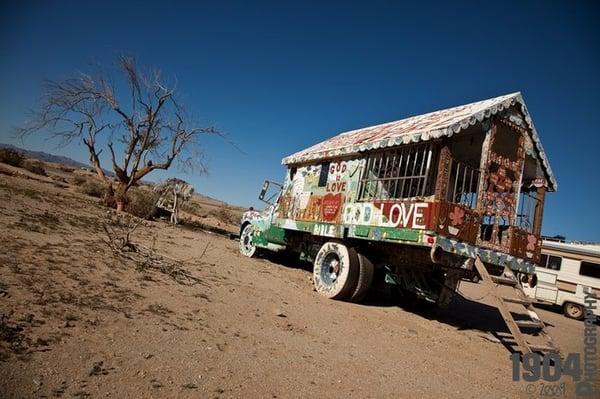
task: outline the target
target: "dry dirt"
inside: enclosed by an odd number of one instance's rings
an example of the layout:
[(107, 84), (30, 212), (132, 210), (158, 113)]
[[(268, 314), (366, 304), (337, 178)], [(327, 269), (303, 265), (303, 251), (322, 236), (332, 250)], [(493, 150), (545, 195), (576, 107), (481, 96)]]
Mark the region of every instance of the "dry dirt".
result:
[[(54, 181), (21, 174), (17, 177), (0, 174), (0, 354), (0, 397), (22, 397), (382, 397), (525, 397), (526, 383), (511, 381), (510, 351), (493, 337), (507, 331), (496, 309), (487, 305), (479, 285), (463, 282), (460, 290), (475, 301), (456, 297), (449, 308), (434, 315), (400, 306), (382, 296), (373, 296), (363, 305), (327, 300), (313, 291), (308, 267), (294, 262), (244, 258), (238, 254), (236, 242), (222, 236), (173, 226), (161, 221), (143, 222), (133, 234), (132, 241), (156, 247), (158, 253), (185, 261), (185, 270), (198, 280), (176, 280), (158, 271), (143, 268), (112, 253), (104, 242), (106, 236), (101, 224), (123, 219), (99, 205), (97, 199), (78, 193)], [(543, 308), (539, 313), (549, 324), (551, 333), (564, 352), (581, 351), (583, 324)]]

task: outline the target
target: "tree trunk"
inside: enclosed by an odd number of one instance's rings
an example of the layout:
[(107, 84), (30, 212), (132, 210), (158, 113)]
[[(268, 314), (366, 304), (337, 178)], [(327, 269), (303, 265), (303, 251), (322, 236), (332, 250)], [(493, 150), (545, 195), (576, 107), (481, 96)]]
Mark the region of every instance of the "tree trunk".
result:
[(109, 207), (110, 208), (115, 208), (116, 205), (115, 200), (115, 196), (113, 187), (111, 183), (107, 183), (107, 185), (103, 201), (105, 206)]
[(121, 212), (125, 210), (126, 200), (127, 183), (119, 182), (116, 189), (115, 194), (115, 196), (116, 208), (118, 212)]

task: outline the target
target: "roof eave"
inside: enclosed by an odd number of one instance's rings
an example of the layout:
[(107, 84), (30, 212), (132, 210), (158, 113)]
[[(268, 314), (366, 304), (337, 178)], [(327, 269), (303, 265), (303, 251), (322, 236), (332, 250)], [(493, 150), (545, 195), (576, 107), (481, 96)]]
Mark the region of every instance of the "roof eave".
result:
[(296, 153), (282, 159), (282, 165), (292, 165), (306, 163), (313, 161), (343, 157), (358, 154), (363, 152), (395, 146), (429, 141), (443, 137), (450, 137), (461, 132), (467, 128), (519, 103), (523, 115), (528, 127), (543, 169), (548, 178), (548, 191), (557, 191), (558, 185), (551, 169), (535, 127), (520, 92), (516, 92), (506, 96), (505, 100), (500, 103), (484, 109), (457, 122), (444, 128), (427, 131), (421, 131), (401, 137), (388, 138), (369, 143), (365, 143), (306, 154), (302, 154), (305, 150)]

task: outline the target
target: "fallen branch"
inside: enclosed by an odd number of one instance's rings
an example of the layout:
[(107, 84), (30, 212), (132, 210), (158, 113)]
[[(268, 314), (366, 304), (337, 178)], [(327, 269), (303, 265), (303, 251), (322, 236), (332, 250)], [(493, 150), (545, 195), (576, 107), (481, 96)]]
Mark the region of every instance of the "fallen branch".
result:
[[(131, 236), (133, 233), (142, 222), (142, 219), (133, 225), (129, 224), (116, 223), (117, 229), (113, 228), (114, 224), (103, 223), (103, 228), (108, 239), (102, 241), (108, 245), (112, 252), (118, 257), (132, 261), (136, 264), (136, 269), (142, 271), (151, 269), (167, 275), (180, 284), (193, 285), (203, 282), (198, 277), (194, 276), (185, 270), (185, 262), (165, 255), (158, 254), (155, 249), (156, 238), (154, 236), (152, 248), (131, 241)], [(208, 248), (208, 243), (204, 251)]]

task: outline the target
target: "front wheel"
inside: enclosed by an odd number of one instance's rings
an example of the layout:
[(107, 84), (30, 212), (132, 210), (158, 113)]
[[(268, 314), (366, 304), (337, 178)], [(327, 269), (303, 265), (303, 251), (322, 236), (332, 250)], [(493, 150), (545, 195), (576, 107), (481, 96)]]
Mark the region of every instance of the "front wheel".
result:
[(578, 304), (570, 302), (568, 302), (564, 304), (563, 309), (565, 316), (566, 316), (573, 319), (580, 320), (583, 318), (584, 314), (584, 310), (582, 306)]
[(313, 278), (315, 289), (322, 295), (332, 299), (346, 299), (352, 294), (356, 287), (359, 273), (359, 263), (357, 254), (355, 250), (337, 242), (327, 242), (320, 249), (314, 261)]
[(257, 249), (253, 241), (253, 236), (254, 228), (252, 224), (248, 223), (243, 227), (240, 235), (239, 246), (239, 250), (242, 255), (249, 257), (253, 257), (256, 255)]

